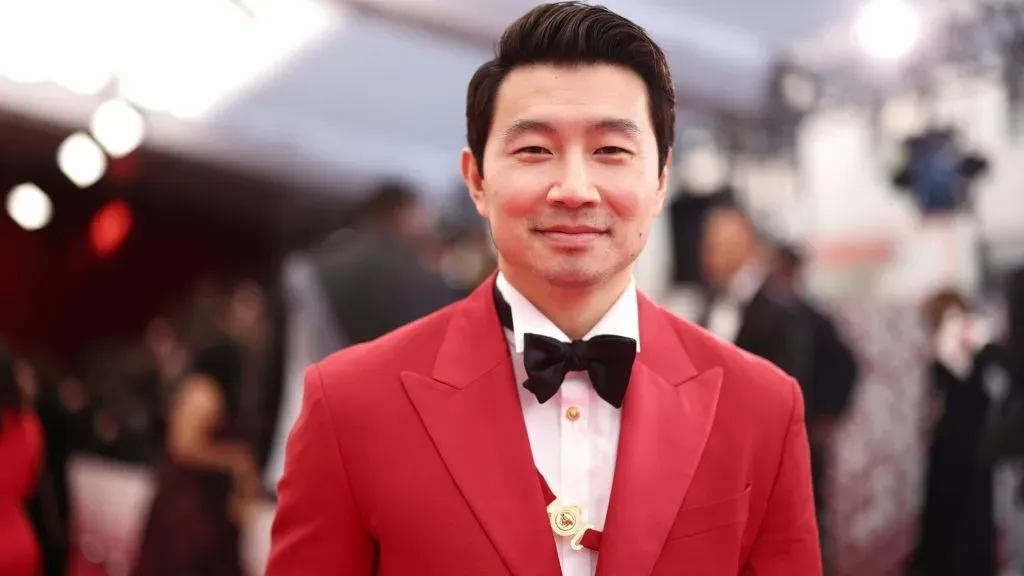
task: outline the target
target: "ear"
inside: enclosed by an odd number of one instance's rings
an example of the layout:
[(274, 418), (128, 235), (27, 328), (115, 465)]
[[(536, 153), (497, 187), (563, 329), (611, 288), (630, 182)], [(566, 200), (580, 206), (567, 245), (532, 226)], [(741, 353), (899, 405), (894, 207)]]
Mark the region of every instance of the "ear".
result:
[(472, 151), (468, 148), (463, 148), (461, 155), (461, 172), (471, 198), (480, 216), (486, 219), (489, 214), (484, 187), (483, 177), (478, 168), (476, 159)]
[(656, 192), (656, 201), (654, 207), (654, 215), (660, 214), (664, 206), (667, 195), (667, 190), (669, 182), (669, 172), (672, 166), (672, 155), (673, 151), (670, 147), (666, 156), (665, 163), (660, 172), (658, 186)]

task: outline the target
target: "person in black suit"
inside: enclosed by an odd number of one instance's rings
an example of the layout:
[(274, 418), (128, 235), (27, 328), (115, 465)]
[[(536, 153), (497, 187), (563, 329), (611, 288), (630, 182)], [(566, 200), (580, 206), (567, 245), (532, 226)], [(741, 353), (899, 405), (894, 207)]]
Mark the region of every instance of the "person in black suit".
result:
[[(1007, 329), (1005, 349), (1003, 361), (1009, 377), (1010, 389), (986, 436), (984, 448), (987, 460), (994, 464), (1001, 461), (1024, 460), (1024, 267), (1014, 270), (1009, 274), (1006, 289)], [(1018, 495), (1018, 501), (1024, 509), (1024, 483), (1022, 483)]]
[(800, 250), (792, 246), (781, 246), (776, 249), (774, 268), (772, 274), (772, 287), (779, 292), (789, 296), (789, 301), (803, 317), (810, 330), (814, 344), (810, 380), (807, 384), (814, 402), (806, 407), (811, 443), (822, 446), (830, 444), (837, 425), (847, 411), (858, 377), (858, 362), (855, 355), (830, 317), (811, 302), (804, 294), (801, 281), (804, 268), (804, 260)]
[(1008, 550), (1008, 573), (1024, 575), (1024, 266), (1011, 271), (1007, 278), (1005, 298), (1006, 308), (1006, 332), (1002, 360), (1009, 386), (1005, 393), (998, 401), (986, 430), (982, 447), (985, 463), (1008, 475), (1012, 486), (1011, 509), (1006, 510)]
[(412, 321), (427, 315), (457, 300), (461, 293), (447, 284), (439, 273), (426, 267), (415, 247), (425, 236), (423, 210), (415, 193), (403, 185), (387, 184), (380, 187), (365, 204), (355, 230), (333, 241), (311, 255), (336, 320), (337, 328), (346, 335), (348, 343), (355, 344), (372, 340)]
[(748, 352), (768, 360), (796, 379), (803, 390), (806, 405), (814, 405), (810, 387), (813, 362), (813, 341), (809, 326), (793, 300), (773, 289), (768, 282), (770, 267), (767, 250), (761, 242), (752, 221), (737, 207), (721, 207), (712, 211), (705, 222), (701, 246), (701, 256), (704, 279), (709, 289), (709, 297), (700, 322), (704, 327)]
[(300, 407), (304, 367), (322, 359), (339, 348), (373, 340), (403, 325), (430, 314), (459, 299), (463, 294), (456, 288), (448, 285), (440, 274), (425, 265), (420, 251), (426, 232), (426, 223), (419, 200), (413, 191), (402, 185), (389, 183), (378, 188), (361, 208), (354, 228), (336, 232), (314, 249), (292, 253), (285, 259), (280, 276), (270, 290), (271, 352), (267, 367), (266, 392), (262, 405), (266, 425), (257, 445), (265, 470), (265, 486), (272, 495), (283, 469), (284, 443)]
[(814, 401), (805, 404), (806, 418), (811, 446), (812, 477), (819, 520), (819, 531), (823, 545), (826, 565), (828, 561), (827, 538), (827, 470), (836, 430), (849, 408), (851, 398), (858, 379), (858, 360), (829, 315), (813, 304), (805, 295), (802, 282), (804, 271), (804, 256), (798, 248), (788, 245), (780, 245), (775, 250), (771, 284), (779, 293), (788, 295), (791, 303), (803, 317), (812, 335), (813, 345), (810, 378), (804, 387), (809, 391), (806, 395)]

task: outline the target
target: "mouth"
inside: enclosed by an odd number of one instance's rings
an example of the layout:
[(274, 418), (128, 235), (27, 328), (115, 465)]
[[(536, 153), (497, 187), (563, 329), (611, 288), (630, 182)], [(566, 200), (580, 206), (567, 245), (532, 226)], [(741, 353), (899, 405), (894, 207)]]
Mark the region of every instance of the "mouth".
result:
[(555, 226), (534, 230), (537, 234), (554, 244), (567, 247), (584, 247), (591, 244), (608, 233), (608, 231), (596, 228), (583, 226)]
[(534, 231), (544, 234), (552, 233), (563, 234), (604, 234), (608, 232), (608, 230), (591, 226), (581, 225), (555, 225), (537, 229)]

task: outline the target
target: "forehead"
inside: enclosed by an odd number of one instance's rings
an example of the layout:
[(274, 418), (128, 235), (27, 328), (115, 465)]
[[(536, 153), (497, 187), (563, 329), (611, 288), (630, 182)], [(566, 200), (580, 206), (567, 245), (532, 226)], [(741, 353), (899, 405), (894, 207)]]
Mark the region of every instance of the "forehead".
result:
[(511, 124), (525, 120), (545, 122), (560, 130), (582, 126), (601, 118), (615, 118), (633, 121), (643, 131), (653, 134), (647, 88), (640, 76), (628, 68), (607, 64), (591, 64), (568, 66), (560, 66), (543, 64), (519, 67), (511, 71), (500, 86), (495, 105), (492, 134), (499, 134)]

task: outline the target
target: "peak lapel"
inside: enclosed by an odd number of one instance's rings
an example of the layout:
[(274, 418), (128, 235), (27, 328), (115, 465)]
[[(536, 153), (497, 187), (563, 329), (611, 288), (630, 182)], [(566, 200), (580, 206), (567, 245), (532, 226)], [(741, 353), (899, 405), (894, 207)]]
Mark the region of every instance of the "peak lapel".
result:
[(640, 296), (641, 352), (636, 362), (624, 404), (618, 454), (610, 502), (599, 555), (598, 576), (646, 576), (651, 573), (682, 503), (701, 458), (713, 422), (721, 385), (722, 371), (717, 368), (697, 374), (675, 332), (663, 317), (665, 313)]
[(401, 375), (407, 391), (450, 474), (512, 574), (516, 576), (556, 576), (560, 574), (558, 560), (532, 455), (506, 342), (496, 312), (492, 296), (493, 277), (459, 305), (443, 342), (431, 377), (407, 372)]

